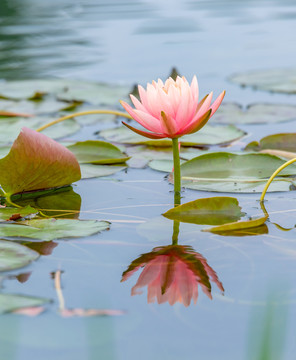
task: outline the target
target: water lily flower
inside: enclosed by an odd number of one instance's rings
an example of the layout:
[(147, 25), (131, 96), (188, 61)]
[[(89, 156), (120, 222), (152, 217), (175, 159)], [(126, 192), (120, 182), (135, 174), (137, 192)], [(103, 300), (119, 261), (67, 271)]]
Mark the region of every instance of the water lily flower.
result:
[(177, 302), (183, 303), (186, 307), (189, 306), (192, 300), (196, 303), (198, 296), (198, 286), (200, 286), (203, 292), (211, 299), (211, 285), (210, 280), (214, 282), (223, 293), (225, 291), (216, 273), (208, 264), (205, 258), (200, 254), (196, 252), (189, 246), (173, 245), (166, 246), (154, 248), (150, 253), (143, 254), (131, 263), (127, 270), (123, 273), (121, 281), (125, 281), (140, 268), (144, 268), (131, 292), (132, 296), (141, 293), (141, 288), (147, 286), (147, 297), (148, 303), (154, 302), (155, 298), (159, 304), (169, 302), (171, 306)]
[(130, 95), (132, 101), (135, 109), (122, 100), (121, 104), (134, 120), (148, 130), (148, 132), (135, 128), (124, 122), (122, 123), (135, 132), (146, 137), (154, 139), (171, 138), (178, 138), (186, 134), (191, 134), (196, 132), (202, 128), (216, 111), (220, 105), (226, 92), (224, 90), (211, 105), (213, 94), (212, 92), (204, 97), (201, 101), (198, 101), (199, 92), (197, 79), (195, 75), (190, 85), (184, 77), (178, 77), (174, 80), (171, 78), (167, 79), (164, 84), (159, 78), (157, 82), (148, 83), (146, 91), (142, 86), (138, 86), (140, 101), (134, 96)]

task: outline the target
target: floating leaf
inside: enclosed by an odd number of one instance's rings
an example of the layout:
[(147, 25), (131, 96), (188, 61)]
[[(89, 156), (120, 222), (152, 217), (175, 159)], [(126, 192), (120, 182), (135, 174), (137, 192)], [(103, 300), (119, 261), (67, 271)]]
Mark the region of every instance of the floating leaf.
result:
[(230, 80), (243, 86), (251, 86), (257, 88), (261, 90), (277, 92), (284, 93), (296, 93), (296, 68), (290, 69), (274, 69), (253, 71), (237, 74), (231, 77)]
[(268, 218), (268, 215), (254, 219), (244, 221), (240, 221), (228, 223), (223, 225), (211, 227), (211, 228), (204, 229), (201, 231), (218, 233), (225, 232), (230, 232), (238, 230), (242, 230), (259, 227), (260, 226), (264, 224)]
[(220, 124), (257, 124), (266, 123), (268, 124), (282, 122), (296, 119), (296, 106), (291, 105), (277, 104), (254, 104), (248, 105), (244, 110), (241, 105), (234, 103), (222, 103), (213, 118), (212, 122), (216, 122)]
[(259, 152), (272, 155), (283, 158), (288, 159), (292, 159), (296, 158), (296, 153), (285, 151), (280, 150), (276, 150), (266, 149), (267, 150), (262, 150)]
[[(199, 156), (181, 165), (182, 185), (189, 188), (198, 190), (222, 192), (262, 192), (267, 180), (277, 168), (284, 164), (284, 160), (268, 154), (237, 154), (222, 152), (217, 152)], [(293, 180), (283, 176), (296, 175), (296, 166), (292, 165), (282, 171), (281, 176), (275, 179), (272, 183), (268, 191), (287, 191), (295, 188)]]
[(19, 309), (31, 307), (35, 307), (43, 305), (51, 302), (51, 300), (46, 298), (43, 298), (28, 296), (9, 294), (5, 294), (1, 293), (0, 296), (0, 314), (12, 312)]
[[(232, 125), (224, 126), (214, 126), (208, 125), (199, 131), (193, 134), (184, 136), (179, 140), (183, 146), (212, 145), (225, 144), (233, 141), (240, 138), (245, 135), (245, 133)], [(171, 146), (171, 140), (167, 139), (155, 140), (147, 139), (137, 134), (123, 126), (113, 129), (104, 130), (99, 133), (100, 136), (109, 141), (117, 143), (134, 144), (143, 144), (153, 146), (165, 146), (163, 147)]]
[(126, 169), (126, 166), (112, 165), (102, 165), (86, 164), (82, 164), (81, 167), (82, 179), (92, 178), (101, 177), (112, 175), (122, 170)]
[(282, 133), (280, 134), (276, 134), (267, 136), (261, 139), (259, 143), (255, 141), (250, 143), (246, 146), (245, 150), (250, 151), (258, 151), (268, 149), (273, 149), (286, 151), (291, 152), (296, 152), (296, 133)]
[(20, 268), (26, 266), (39, 257), (39, 255), (36, 251), (32, 250), (25, 246), (9, 241), (0, 240), (0, 271), (8, 271)]
[(23, 237), (35, 239), (39, 239), (45, 241), (49, 241), (61, 238), (82, 237), (92, 235), (109, 228), (109, 222), (103, 221), (87, 220), (57, 219), (52, 218), (48, 219), (37, 219), (22, 221), (15, 224), (0, 223), (0, 236), (5, 237)]
[(36, 242), (29, 242), (29, 244), (26, 240), (25, 245), (25, 246), (37, 252), (38, 253), (43, 256), (47, 256), (51, 255), (53, 251), (58, 245), (58, 243), (52, 241)]
[(129, 88), (117, 85), (115, 86), (104, 84), (71, 80), (58, 79), (46, 80), (24, 80), (5, 82), (1, 82), (1, 87), (0, 94), (3, 98), (19, 100), (22, 99), (28, 99), (34, 97), (36, 93), (49, 94), (56, 96), (58, 99), (63, 100), (71, 101), (75, 100), (80, 101), (84, 101), (95, 104), (108, 104), (116, 102), (122, 97), (126, 97), (129, 92)]
[(162, 215), (172, 220), (176, 220), (187, 223), (201, 224), (214, 225), (219, 225), (239, 220), (243, 215), (245, 214), (241, 212), (241, 208), (238, 203), (238, 199), (231, 197), (214, 197), (210, 198), (204, 198), (192, 201), (181, 205), (176, 207), (169, 210)]
[(70, 184), (80, 179), (81, 175), (79, 165), (74, 155), (67, 149), (53, 140), (44, 135), (27, 128), (23, 128), (17, 139), (15, 141), (8, 155), (4, 158), (0, 160), (0, 183), (3, 189), (7, 193), (12, 194), (20, 192), (57, 187)]
[[(28, 127), (32, 129), (38, 129), (42, 125), (49, 122), (49, 121), (54, 120), (50, 117), (35, 117), (30, 119), (20, 118), (12, 118), (8, 119), (6, 118), (0, 119), (0, 144), (7, 144), (13, 142), (23, 127)], [(69, 120), (59, 123), (52, 127), (45, 129), (42, 133), (52, 138), (57, 139), (74, 134), (75, 133), (80, 130), (80, 126), (75, 119), (69, 119)]]
[(31, 207), (31, 206), (27, 206), (23, 208), (8, 207), (2, 208), (0, 208), (0, 221), (6, 221), (10, 219), (15, 213), (19, 214), (21, 218), (31, 214), (34, 214), (38, 212), (39, 211), (34, 208)]
[(119, 148), (109, 143), (103, 141), (87, 140), (89, 141), (77, 142), (72, 145), (68, 146), (68, 148), (76, 157), (79, 163), (83, 164), (87, 163), (98, 164), (114, 164), (123, 163), (129, 159), (129, 157), (127, 157), (121, 152)]

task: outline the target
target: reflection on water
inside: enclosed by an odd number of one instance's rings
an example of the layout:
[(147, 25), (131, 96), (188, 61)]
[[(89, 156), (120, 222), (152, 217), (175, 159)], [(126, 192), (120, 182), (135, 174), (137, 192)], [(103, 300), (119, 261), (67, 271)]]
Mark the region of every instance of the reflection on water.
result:
[(200, 286), (203, 292), (212, 300), (211, 290), (212, 290), (210, 281), (214, 282), (223, 294), (224, 288), (215, 271), (208, 265), (207, 260), (190, 246), (184, 245), (178, 245), (179, 227), (179, 221), (174, 221), (172, 241), (172, 245), (156, 247), (151, 252), (143, 254), (138, 258), (132, 261), (127, 270), (123, 272), (121, 281), (125, 281), (132, 275), (141, 268), (144, 268), (131, 292), (132, 296), (142, 293), (141, 288), (147, 286), (147, 297), (148, 303), (153, 303), (156, 299), (159, 305), (168, 301), (171, 306), (178, 302), (182, 303), (188, 308), (192, 299), (195, 304), (198, 298), (198, 287)]
[(208, 264), (206, 259), (200, 254), (194, 251), (192, 247), (184, 245), (170, 245), (168, 246), (158, 247), (154, 248), (150, 253), (143, 254), (132, 262), (122, 276), (122, 281), (126, 281), (131, 275), (141, 268), (144, 268), (137, 281), (131, 291), (131, 296), (143, 293), (139, 290), (147, 285), (147, 299), (149, 304), (157, 300), (159, 305), (168, 301), (171, 306), (178, 302), (183, 303), (186, 307), (190, 305), (192, 299), (195, 304), (198, 298), (198, 286), (200, 286), (203, 292), (212, 300), (210, 281), (214, 282), (223, 293), (225, 291), (216, 273)]

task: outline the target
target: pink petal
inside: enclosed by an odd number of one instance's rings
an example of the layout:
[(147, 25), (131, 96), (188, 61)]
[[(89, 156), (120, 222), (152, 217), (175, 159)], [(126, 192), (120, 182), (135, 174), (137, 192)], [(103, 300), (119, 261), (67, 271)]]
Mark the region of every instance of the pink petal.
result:
[(160, 125), (158, 119), (153, 118), (152, 116), (144, 112), (138, 112), (141, 110), (134, 110), (130, 105), (123, 101), (119, 101), (124, 108), (131, 116), (132, 118), (145, 128), (153, 132), (157, 129), (161, 130)]
[(166, 135), (162, 134), (149, 133), (149, 132), (142, 131), (131, 126), (124, 122), (121, 123), (131, 130), (142, 136), (144, 136), (151, 139), (161, 139), (167, 137)]
[(213, 117), (213, 115), (219, 107), (225, 95), (225, 89), (218, 97), (215, 101), (211, 106), (210, 109), (212, 109), (211, 117), (212, 115)]

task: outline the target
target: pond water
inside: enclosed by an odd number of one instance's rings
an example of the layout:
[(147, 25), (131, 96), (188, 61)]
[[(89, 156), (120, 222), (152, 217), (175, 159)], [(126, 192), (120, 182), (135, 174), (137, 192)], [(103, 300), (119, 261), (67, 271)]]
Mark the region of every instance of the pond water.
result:
[[(217, 274), (219, 280), (212, 281), (212, 301), (200, 288), (196, 305), (147, 303), (146, 291), (131, 297), (131, 289), (135, 285), (141, 270), (122, 283), (122, 274), (132, 261), (156, 248), (171, 245), (173, 222), (160, 215), (173, 207), (173, 188), (163, 173), (149, 169), (128, 168), (109, 177), (83, 180), (75, 184), (74, 191), (82, 197), (80, 218), (111, 221), (110, 230), (88, 237), (53, 241), (51, 255), (41, 257), (26, 268), (1, 274), (2, 293), (20, 294), (52, 299), (45, 312), (35, 317), (12, 314), (1, 315), (0, 338), (0, 358), (9, 360), (46, 359), (66, 360), (97, 359), (199, 359), (219, 360), (263, 359), (264, 327), (270, 324), (270, 359), (295, 359), (296, 272), (295, 213), (295, 191), (267, 194), (265, 206), (271, 218), (262, 229), (243, 234), (227, 236), (200, 231), (205, 227), (181, 222), (178, 244), (191, 246)], [(226, 0), (174, 1), (154, 0), (140, 1), (53, 0), (49, 2), (29, 0), (2, 0), (0, 4), (0, 79), (7, 80), (61, 78), (112, 83), (131, 88), (136, 83), (145, 84), (159, 77), (165, 79), (173, 66), (189, 79), (196, 73), (202, 94), (214, 90), (215, 97), (226, 88), (225, 102), (237, 102), (244, 106), (255, 103), (295, 104), (295, 96), (240, 87), (227, 79), (235, 73), (295, 66), (295, 34), (296, 6), (293, 1), (244, 1)], [(271, 134), (296, 131), (296, 115), (293, 121), (270, 124), (237, 125), (248, 134), (226, 150), (241, 149), (250, 142)], [(262, 215), (259, 200), (260, 194), (228, 194), (185, 189), (182, 193), (182, 203), (212, 196), (236, 196), (244, 212), (253, 217)], [(111, 310), (110, 316), (61, 317), (59, 309), (63, 297), (66, 309), (92, 309)], [(96, 123), (85, 127), (68, 139), (73, 140), (97, 139), (95, 132), (107, 126)], [(61, 271), (62, 294), (55, 288)], [(119, 108), (118, 99), (114, 99), (113, 108)], [(223, 283), (224, 293), (217, 287)]]

